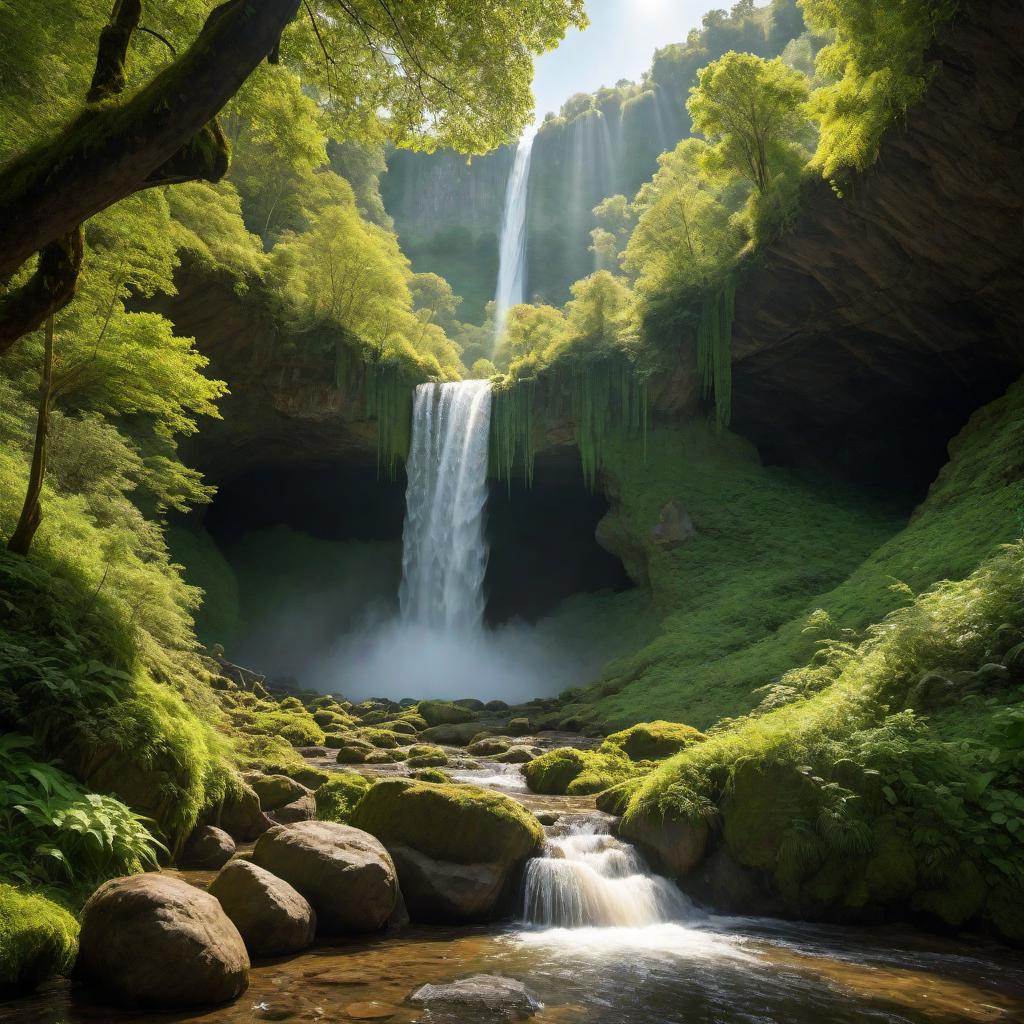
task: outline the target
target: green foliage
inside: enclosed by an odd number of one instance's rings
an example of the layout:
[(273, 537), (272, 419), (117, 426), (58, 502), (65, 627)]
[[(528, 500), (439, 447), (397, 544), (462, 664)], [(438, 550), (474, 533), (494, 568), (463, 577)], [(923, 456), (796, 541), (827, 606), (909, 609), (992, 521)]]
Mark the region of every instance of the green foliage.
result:
[(148, 822), (114, 798), (88, 792), (58, 767), (34, 759), (35, 744), (30, 738), (13, 733), (0, 734), (0, 879), (17, 884), (30, 885), (61, 883), (85, 888), (112, 876), (132, 873), (157, 865), (156, 851), (163, 848), (147, 829)]
[(322, 784), (316, 791), (316, 815), (319, 820), (332, 821), (347, 824), (355, 806), (370, 787), (370, 781), (363, 776), (352, 772), (340, 772), (333, 774), (330, 780)]
[(25, 891), (0, 883), (0, 992), (10, 988), (29, 990), (53, 975), (70, 975), (77, 954), (79, 926), (73, 915), (44, 895)]
[(743, 54), (730, 51), (701, 70), (697, 87), (692, 90), (688, 105), (694, 129), (714, 144), (703, 155), (704, 166), (714, 174), (738, 173), (750, 181), (761, 195), (767, 194), (777, 176), (787, 164), (787, 155), (804, 131), (804, 108), (809, 92), (806, 77), (789, 67), (779, 58), (765, 60), (753, 54)]
[(705, 293), (702, 310), (697, 332), (697, 370), (701, 377), (704, 396), (714, 395), (717, 428), (721, 430), (728, 426), (731, 416), (732, 323), (734, 315), (735, 293), (735, 280), (731, 275), (719, 290)]
[(862, 169), (876, 160), (884, 131), (924, 94), (933, 73), (925, 59), (926, 50), (960, 6), (958, 0), (922, 0), (916, 3), (883, 0), (801, 0), (808, 27), (830, 40), (817, 56), (816, 69), (825, 82), (811, 97), (810, 114), (820, 125), (820, 138), (814, 164), (826, 178), (835, 179), (851, 171)]

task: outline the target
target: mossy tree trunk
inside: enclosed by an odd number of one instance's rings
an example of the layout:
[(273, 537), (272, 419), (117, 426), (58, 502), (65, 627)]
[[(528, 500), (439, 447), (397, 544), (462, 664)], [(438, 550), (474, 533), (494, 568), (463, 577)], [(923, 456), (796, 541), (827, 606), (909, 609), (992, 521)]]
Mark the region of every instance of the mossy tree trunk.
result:
[(214, 118), (264, 58), (275, 59), (281, 33), (297, 12), (300, 0), (228, 0), (213, 10), (192, 46), (125, 103), (112, 102), (124, 87), (127, 50), (142, 13), (142, 0), (118, 0), (99, 43), (96, 68), (86, 108), (62, 131), (0, 169), (0, 282), (11, 277), (38, 252), (41, 260), (29, 281), (0, 298), (0, 355), (73, 298), (81, 262), (80, 224), (121, 199), (147, 188), (193, 180), (219, 180), (228, 170), (228, 145)]
[(33, 539), (42, 519), (41, 493), (45, 477), (48, 435), (53, 384), (54, 316), (46, 318), (44, 351), (33, 454), (28, 485), (24, 502), (17, 526), (7, 545), (11, 552), (22, 555), (27, 555)]

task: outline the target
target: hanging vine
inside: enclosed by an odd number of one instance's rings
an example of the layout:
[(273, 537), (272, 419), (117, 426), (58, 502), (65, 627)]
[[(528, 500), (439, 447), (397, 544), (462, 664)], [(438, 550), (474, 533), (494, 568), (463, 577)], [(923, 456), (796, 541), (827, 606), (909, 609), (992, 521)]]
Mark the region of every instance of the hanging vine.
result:
[(717, 429), (722, 430), (728, 426), (731, 418), (731, 397), (732, 383), (731, 370), (732, 329), (734, 316), (736, 283), (731, 273), (720, 288), (710, 291), (705, 295), (697, 331), (697, 370), (701, 378), (703, 395), (707, 398), (714, 394)]

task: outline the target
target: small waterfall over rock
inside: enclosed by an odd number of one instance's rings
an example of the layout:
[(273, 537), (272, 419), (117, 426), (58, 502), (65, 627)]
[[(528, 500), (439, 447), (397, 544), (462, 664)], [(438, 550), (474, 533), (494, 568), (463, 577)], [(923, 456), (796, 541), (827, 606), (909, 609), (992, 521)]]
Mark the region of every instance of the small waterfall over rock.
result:
[(543, 856), (529, 861), (524, 875), (522, 909), (524, 920), (534, 926), (562, 928), (602, 927), (639, 928), (693, 917), (692, 905), (670, 880), (652, 873), (635, 848), (600, 830), (601, 823), (592, 819), (571, 825), (568, 833), (547, 839)]
[(527, 224), (526, 224), (528, 184), (535, 129), (530, 125), (519, 140), (512, 169), (507, 186), (499, 241), (499, 270), (495, 299), (494, 342), (496, 346), (503, 331), (509, 308), (523, 302), (525, 297), (526, 245)]
[(483, 584), (487, 560), (484, 520), (487, 491), (488, 450), (492, 387), (488, 381), (477, 380), (417, 386), (414, 397), (412, 443), (408, 464), (408, 482), (403, 543), (403, 574), (399, 602), (403, 621), (453, 633), (470, 633), (480, 629), (484, 608)]

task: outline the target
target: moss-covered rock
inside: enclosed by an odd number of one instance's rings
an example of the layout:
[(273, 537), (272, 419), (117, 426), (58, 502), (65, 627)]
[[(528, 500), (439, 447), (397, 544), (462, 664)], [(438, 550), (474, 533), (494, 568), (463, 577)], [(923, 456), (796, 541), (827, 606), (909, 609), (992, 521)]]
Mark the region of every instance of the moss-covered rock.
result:
[(300, 798), (309, 792), (308, 788), (285, 775), (265, 775), (253, 773), (247, 776), (247, 781), (259, 797), (261, 806), (264, 811), (274, 811)]
[(476, 756), (488, 756), (507, 753), (511, 746), (511, 742), (507, 739), (499, 737), (485, 737), (480, 739), (476, 739), (470, 743), (467, 749), (470, 754)]
[(480, 734), (479, 724), (474, 721), (460, 723), (431, 726), (423, 730), (420, 734), (420, 739), (431, 742), (458, 746), (467, 744)]
[(580, 750), (575, 748), (560, 748), (542, 755), (525, 764), (522, 770), (530, 789), (535, 793), (581, 795), (599, 793), (630, 778), (636, 772), (636, 766), (622, 754)]
[(382, 725), (383, 728), (393, 733), (405, 736), (415, 736), (419, 730), (416, 727), (412, 722), (401, 719), (385, 721)]
[(476, 718), (476, 714), (471, 710), (449, 702), (432, 700), (420, 702), (417, 709), (420, 716), (424, 719), (428, 726), (453, 725), (472, 722)]
[(933, 916), (945, 925), (955, 928), (962, 927), (978, 917), (985, 905), (988, 892), (984, 877), (975, 864), (965, 858), (960, 862), (949, 882), (940, 888), (930, 889), (916, 892), (911, 905), (916, 911)]
[(525, 746), (512, 746), (503, 753), (493, 756), (493, 760), (499, 763), (520, 764), (525, 764), (535, 759), (541, 752), (540, 748), (533, 748)]
[(459, 864), (506, 863), (530, 856), (543, 841), (543, 832), (535, 818), (517, 802), (503, 795), (464, 785), (438, 785), (417, 781), (388, 779), (377, 783), (356, 806), (350, 823), (376, 836), (385, 844), (398, 843), (412, 848), (433, 858)]
[(51, 976), (68, 974), (73, 966), (78, 946), (79, 925), (73, 915), (52, 901), (40, 895), (21, 891), (9, 885), (0, 884), (0, 991), (7, 989), (29, 990)]
[(813, 782), (795, 768), (779, 763), (761, 764), (751, 760), (743, 760), (735, 766), (727, 795), (722, 804), (723, 837), (732, 855), (741, 866), (775, 870), (784, 835), (794, 820), (815, 821), (819, 802)]
[(438, 767), (446, 766), (449, 762), (448, 756), (443, 748), (429, 744), (416, 744), (409, 748), (406, 763), (410, 769)]
[(608, 736), (601, 749), (607, 751), (620, 750), (634, 761), (665, 759), (693, 744), (705, 740), (703, 733), (686, 724), (661, 721), (655, 721), (638, 724)]
[(361, 729), (358, 736), (375, 747), (385, 749), (392, 749), (396, 748), (404, 741), (404, 737), (389, 730), (383, 729)]
[(638, 845), (662, 871), (678, 878), (688, 875), (700, 862), (706, 850), (709, 832), (707, 823), (702, 821), (695, 822), (671, 813), (657, 813), (654, 809), (645, 808), (632, 811), (624, 816), (619, 827), (619, 834)]
[(428, 767), (413, 772), (412, 777), (419, 781), (437, 784), (453, 784), (454, 780), (447, 772), (438, 767)]
[(316, 808), (316, 817), (320, 820), (331, 821), (347, 824), (355, 806), (371, 785), (368, 779), (354, 772), (339, 772), (332, 775), (331, 779), (320, 786), (315, 792)]

